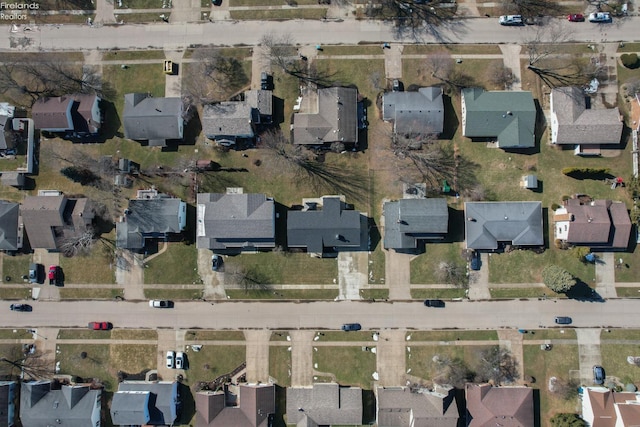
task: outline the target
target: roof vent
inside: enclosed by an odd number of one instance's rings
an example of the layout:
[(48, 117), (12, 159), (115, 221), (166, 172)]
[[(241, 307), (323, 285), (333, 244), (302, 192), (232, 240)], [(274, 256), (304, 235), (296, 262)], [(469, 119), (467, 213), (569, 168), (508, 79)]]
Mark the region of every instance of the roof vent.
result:
[(504, 217), (504, 220), (508, 220), (508, 216), (506, 214)]
[(473, 217), (468, 217), (467, 220), (471, 222), (475, 222), (477, 220)]

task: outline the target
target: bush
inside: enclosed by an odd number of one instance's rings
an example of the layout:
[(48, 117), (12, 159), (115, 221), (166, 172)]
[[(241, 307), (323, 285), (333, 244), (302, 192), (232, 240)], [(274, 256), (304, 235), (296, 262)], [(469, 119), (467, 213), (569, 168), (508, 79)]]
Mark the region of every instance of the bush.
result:
[(623, 65), (627, 68), (631, 69), (635, 69), (639, 67), (640, 66), (640, 62), (637, 54), (635, 53), (630, 53), (632, 54), (624, 53), (626, 54), (622, 54), (620, 58)]
[(571, 289), (576, 283), (576, 281), (572, 274), (557, 265), (549, 265), (543, 269), (542, 274), (543, 283), (551, 290), (557, 293), (565, 293)]

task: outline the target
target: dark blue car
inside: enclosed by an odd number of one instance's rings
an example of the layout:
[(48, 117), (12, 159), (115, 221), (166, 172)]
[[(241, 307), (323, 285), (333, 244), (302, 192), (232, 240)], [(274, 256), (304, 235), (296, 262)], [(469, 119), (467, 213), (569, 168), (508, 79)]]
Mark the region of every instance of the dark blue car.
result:
[(343, 324), (342, 326), (342, 330), (345, 331), (357, 331), (361, 330), (361, 325), (358, 323), (349, 323), (347, 324)]

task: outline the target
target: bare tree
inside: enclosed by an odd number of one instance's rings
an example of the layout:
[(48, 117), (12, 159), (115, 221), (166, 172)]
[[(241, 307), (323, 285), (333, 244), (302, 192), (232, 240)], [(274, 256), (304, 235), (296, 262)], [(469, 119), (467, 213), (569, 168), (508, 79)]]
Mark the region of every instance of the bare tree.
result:
[(587, 61), (581, 56), (570, 56), (567, 61), (567, 55), (560, 52), (560, 46), (570, 39), (570, 33), (556, 24), (543, 27), (539, 27), (533, 37), (525, 41), (525, 45), (528, 55), (528, 64), (527, 69), (534, 73), (550, 88), (569, 86), (584, 85), (604, 72), (603, 66), (596, 60)]
[(254, 269), (246, 267), (237, 263), (228, 263), (224, 265), (224, 275), (226, 284), (236, 285), (240, 285), (246, 293), (252, 290), (264, 291), (270, 289), (270, 285), (269, 280)]
[(503, 0), (500, 8), (502, 13), (507, 14), (519, 14), (526, 18), (532, 18), (545, 15), (550, 16), (555, 15), (559, 15), (563, 12), (563, 8), (558, 2), (551, 0)]
[(489, 381), (497, 385), (505, 383), (511, 383), (517, 379), (519, 375), (518, 366), (517, 362), (509, 350), (497, 346), (483, 351), (479, 359), (476, 371), (478, 376), (481, 381)]
[(437, 278), (444, 283), (450, 284), (460, 288), (466, 288), (469, 283), (466, 266), (454, 263), (455, 262), (447, 262), (443, 261), (439, 263), (436, 273)]
[(425, 60), (425, 68), (430, 72), (431, 76), (443, 82), (452, 91), (458, 91), (462, 88), (476, 86), (473, 77), (466, 74), (459, 68), (455, 67), (455, 62), (450, 53), (446, 50), (442, 50), (428, 55)]
[(64, 256), (71, 257), (80, 254), (86, 254), (90, 252), (95, 242), (95, 234), (93, 229), (91, 227), (82, 233), (70, 236), (66, 235), (63, 235), (58, 238), (57, 246)]
[(473, 379), (473, 373), (465, 363), (463, 360), (457, 357), (452, 358), (447, 355), (436, 355), (433, 359), (438, 368), (438, 375), (432, 379), (434, 382), (441, 385), (451, 385), (455, 387), (462, 388), (465, 383)]
[(0, 375), (6, 378), (14, 378), (21, 375), (29, 379), (41, 379), (51, 377), (54, 373), (51, 361), (46, 358), (44, 353), (38, 350), (34, 350), (29, 346), (13, 345), (0, 359)]
[(429, 34), (441, 41), (446, 41), (440, 29), (448, 25), (455, 16), (457, 9), (455, 2), (443, 0), (426, 1), (404, 0), (374, 0), (367, 2), (365, 9), (365, 14), (370, 17), (373, 17), (393, 20), (396, 30), (399, 35), (410, 36), (417, 40), (422, 39), (424, 35)]
[(218, 49), (197, 49), (194, 55), (195, 61), (189, 64), (189, 77), (185, 82), (185, 93), (198, 102), (203, 103), (208, 103), (226, 100), (233, 95), (249, 84), (249, 79), (245, 72), (241, 62), (236, 58), (222, 55)]
[(626, 96), (631, 97), (635, 96), (638, 93), (640, 93), (640, 78), (638, 77), (634, 77), (624, 82), (623, 87)]
[(514, 81), (515, 77), (511, 69), (507, 67), (501, 61), (497, 61), (489, 67), (487, 71), (487, 77), (490, 82), (496, 86), (505, 88), (506, 89), (510, 88)]

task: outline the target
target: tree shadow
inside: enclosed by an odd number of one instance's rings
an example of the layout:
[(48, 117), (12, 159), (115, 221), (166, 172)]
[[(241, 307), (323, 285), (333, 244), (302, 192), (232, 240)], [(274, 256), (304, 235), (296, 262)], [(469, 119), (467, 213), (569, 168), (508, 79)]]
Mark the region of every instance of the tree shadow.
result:
[(443, 95), (444, 117), (444, 123), (443, 132), (439, 138), (442, 139), (452, 140), (456, 133), (460, 124), (456, 112), (454, 105), (453, 107), (452, 97), (448, 95)]
[(578, 279), (577, 278), (576, 284), (572, 287), (566, 293), (567, 298), (582, 302), (605, 302), (604, 298), (594, 289), (590, 287), (584, 282)]
[(381, 242), (381, 235), (380, 230), (374, 218), (370, 217), (367, 220), (368, 230), (369, 242), (369, 246), (368, 251), (374, 251)]

